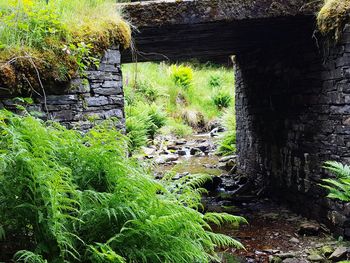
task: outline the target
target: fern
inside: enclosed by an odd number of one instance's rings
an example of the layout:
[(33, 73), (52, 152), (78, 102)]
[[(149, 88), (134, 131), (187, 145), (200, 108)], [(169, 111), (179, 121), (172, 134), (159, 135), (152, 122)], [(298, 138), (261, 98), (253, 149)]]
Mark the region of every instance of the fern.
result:
[(197, 210), (201, 205), (201, 195), (205, 190), (199, 187), (211, 177), (204, 175), (191, 175), (174, 182), (170, 177), (158, 182), (134, 160), (127, 157), (127, 139), (113, 128), (113, 120), (107, 121), (83, 135), (78, 132), (67, 130), (58, 124), (49, 122), (45, 123), (29, 116), (20, 117), (6, 111), (0, 111), (0, 192), (0, 221), (2, 225), (0, 232), (11, 236), (19, 233), (26, 237), (28, 246), (15, 254), (16, 262), (40, 263), (45, 262), (169, 262), (210, 262), (217, 259), (215, 249), (219, 246), (232, 246), (242, 247), (240, 243), (231, 238), (211, 232), (209, 223), (242, 223), (243, 219), (226, 214), (221, 215), (212, 213), (204, 215)]
[(219, 226), (223, 224), (224, 223), (230, 223), (234, 225), (234, 226), (238, 226), (241, 223), (249, 223), (243, 217), (237, 216), (232, 215), (227, 213), (219, 213), (209, 212), (204, 215), (204, 220), (208, 222), (214, 223), (214, 224)]
[(326, 161), (323, 167), (334, 174), (336, 177), (336, 179), (332, 179), (328, 178), (322, 180), (327, 184), (325, 185), (321, 185), (325, 188), (329, 191), (328, 197), (334, 199), (336, 199), (347, 202), (350, 201), (350, 168), (348, 165), (344, 165), (338, 162), (332, 161)]
[(18, 251), (15, 255), (16, 262), (33, 263), (47, 263), (48, 261), (42, 258), (43, 257), (30, 251), (22, 250), (23, 251)]

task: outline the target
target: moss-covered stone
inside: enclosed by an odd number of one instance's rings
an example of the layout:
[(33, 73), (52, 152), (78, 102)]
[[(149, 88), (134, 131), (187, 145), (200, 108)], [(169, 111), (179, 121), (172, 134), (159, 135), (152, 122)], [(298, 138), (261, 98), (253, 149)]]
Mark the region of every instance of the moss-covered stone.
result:
[(320, 32), (324, 34), (329, 34), (337, 40), (340, 38), (342, 30), (343, 30), (345, 23), (349, 21), (350, 13), (350, 1), (346, 0), (326, 0), (324, 5), (319, 12), (317, 17), (317, 21), (318, 27)]

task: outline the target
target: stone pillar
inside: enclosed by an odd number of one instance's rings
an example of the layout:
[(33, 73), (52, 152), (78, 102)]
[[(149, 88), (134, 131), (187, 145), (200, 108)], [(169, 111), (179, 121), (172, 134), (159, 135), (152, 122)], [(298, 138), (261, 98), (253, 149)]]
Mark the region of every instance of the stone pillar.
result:
[(333, 228), (337, 234), (350, 237), (350, 209), (345, 209), (344, 204), (331, 201), (325, 197), (326, 191), (319, 186), (322, 179), (331, 176), (321, 168), (326, 160), (335, 160), (350, 164), (350, 27), (346, 27), (341, 41), (336, 45), (325, 45), (326, 41), (319, 41), (318, 46), (313, 38), (302, 40), (288, 41), (282, 46), (271, 46), (237, 55), (236, 72), (237, 146), (239, 157), (239, 171), (249, 176), (256, 189), (264, 189), (267, 195), (289, 202), (296, 210), (307, 216), (323, 221)]
[[(78, 77), (73, 79), (66, 85), (60, 85), (53, 87), (45, 87), (46, 93), (39, 95), (34, 93), (32, 98), (35, 103), (25, 106), (29, 112), (34, 112), (42, 118), (57, 121), (69, 128), (75, 128), (84, 131), (88, 130), (96, 123), (112, 117), (118, 119), (117, 128), (121, 129), (125, 129), (124, 98), (120, 60), (120, 55), (119, 48), (116, 46), (107, 50), (101, 60), (99, 68), (86, 71), (83, 77)], [(21, 103), (13, 99), (19, 95), (14, 95), (7, 92), (0, 91), (0, 107), (14, 111), (18, 111), (16, 105)]]

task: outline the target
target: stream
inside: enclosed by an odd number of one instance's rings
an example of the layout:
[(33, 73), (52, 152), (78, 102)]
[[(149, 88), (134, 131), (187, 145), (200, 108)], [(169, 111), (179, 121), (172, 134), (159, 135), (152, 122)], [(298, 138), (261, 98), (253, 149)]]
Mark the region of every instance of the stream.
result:
[(235, 175), (236, 165), (236, 156), (219, 157), (215, 154), (216, 150), (217, 138), (207, 134), (198, 134), (180, 140), (170, 136), (161, 136), (154, 141), (154, 145), (143, 149), (144, 151), (143, 159), (148, 159), (154, 164), (153, 169), (156, 178), (161, 178), (166, 172), (174, 171), (179, 179), (188, 174), (205, 173), (213, 176), (213, 181), (205, 186), (210, 193), (202, 198), (206, 211), (225, 212), (245, 217), (249, 223), (236, 229), (231, 225), (226, 225), (219, 227), (213, 227), (214, 231), (231, 236), (238, 240), (244, 245), (245, 249), (237, 249), (231, 248), (221, 250), (219, 254), (223, 262), (229, 263), (238, 262), (276, 262), (292, 263), (305, 262), (338, 262), (349, 258), (349, 251), (343, 242), (339, 242), (333, 238), (325, 226), (314, 221), (310, 221), (303, 217), (291, 211), (281, 203), (265, 198), (238, 194), (240, 189), (246, 184), (246, 178)]

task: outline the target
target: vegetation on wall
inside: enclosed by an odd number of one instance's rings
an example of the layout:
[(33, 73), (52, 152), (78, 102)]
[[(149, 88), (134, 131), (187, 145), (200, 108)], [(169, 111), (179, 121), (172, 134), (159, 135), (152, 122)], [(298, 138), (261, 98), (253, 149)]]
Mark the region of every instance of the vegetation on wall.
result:
[(47, 5), (46, 0), (0, 0), (0, 86), (7, 88), (11, 91), (30, 91), (34, 89), (43, 88), (43, 83), (66, 81), (90, 66), (96, 65), (103, 51), (114, 44), (120, 44), (122, 48), (130, 47), (131, 33), (129, 25), (121, 18), (119, 13), (116, 9), (114, 0), (78, 0), (74, 1), (66, 0), (49, 1)]
[(175, 182), (169, 177), (157, 182), (133, 160), (126, 157), (126, 139), (112, 128), (114, 121), (109, 121), (93, 129), (83, 136), (79, 132), (66, 129), (54, 122), (45, 123), (30, 116), (20, 117), (6, 111), (0, 111), (0, 132), (2, 136), (0, 147), (0, 238), (6, 242), (15, 242), (22, 238), (26, 240), (15, 256), (16, 261), (36, 263), (49, 262), (181, 262), (206, 262), (219, 261), (215, 251), (217, 247), (233, 246), (241, 247), (240, 243), (229, 237), (211, 232), (210, 224), (220, 224), (227, 222), (236, 225), (245, 219), (233, 215), (213, 213), (201, 214), (199, 210), (202, 190), (197, 188), (209, 178), (202, 175), (192, 175)]
[(317, 16), (317, 21), (318, 27), (321, 33), (325, 34), (329, 34), (333, 36), (337, 40), (340, 38), (342, 30), (343, 30), (345, 23), (349, 21), (350, 15), (350, 1), (346, 0), (324, 0), (325, 2), (323, 6), (319, 12)]

